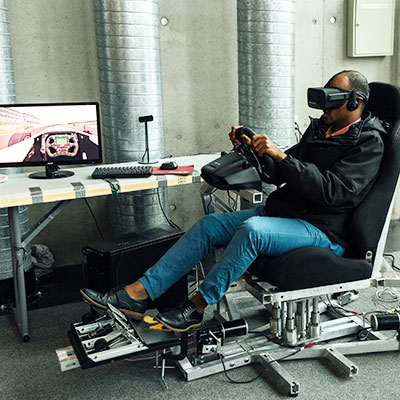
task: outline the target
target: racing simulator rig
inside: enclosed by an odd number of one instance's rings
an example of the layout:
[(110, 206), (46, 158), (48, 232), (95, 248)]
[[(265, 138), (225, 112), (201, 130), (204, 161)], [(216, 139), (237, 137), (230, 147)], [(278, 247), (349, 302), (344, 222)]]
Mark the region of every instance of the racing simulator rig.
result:
[[(259, 256), (240, 282), (269, 312), (270, 319), (257, 329), (249, 331), (247, 322), (240, 317), (240, 304), (235, 304), (235, 297), (228, 292), (215, 311), (215, 321), (210, 321), (194, 332), (177, 334), (167, 330), (153, 321), (151, 311), (144, 321), (135, 321), (126, 317), (111, 305), (105, 315), (86, 314), (80, 322), (72, 324), (69, 334), (72, 346), (57, 351), (62, 370), (78, 367), (89, 368), (116, 359), (135, 356), (156, 351), (156, 365), (161, 361), (161, 377), (165, 385), (166, 359), (172, 360), (188, 381), (254, 363), (264, 365), (261, 374), (267, 371), (281, 389), (291, 396), (299, 395), (300, 385), (283, 367), (279, 361), (325, 357), (350, 377), (357, 375), (359, 368), (346, 355), (400, 350), (400, 313), (374, 313), (368, 318), (363, 314), (348, 314), (342, 306), (355, 299), (359, 290), (369, 288), (400, 287), (400, 279), (383, 257), (384, 248), (400, 171), (400, 88), (385, 83), (375, 82), (370, 84), (370, 95), (367, 109), (387, 123), (388, 135), (384, 138), (385, 150), (378, 177), (372, 188), (352, 216), (351, 230), (354, 246), (351, 256), (339, 257), (322, 248), (310, 247), (294, 251), (272, 259)], [(259, 159), (247, 145), (243, 144), (202, 168), (202, 176), (205, 182), (201, 190), (205, 211), (216, 210), (227, 212), (233, 210), (217, 194), (216, 189), (239, 191), (243, 196), (260, 203), (261, 177), (273, 177), (275, 165), (271, 159)], [(310, 93), (318, 107), (330, 101), (338, 101), (337, 94), (320, 89)], [(249, 137), (255, 133), (244, 127), (241, 131)], [(387, 336), (379, 331), (393, 330), (395, 334)], [(348, 99), (351, 94), (342, 94), (341, 101)], [(349, 338), (346, 342), (334, 340), (343, 337)], [(328, 316), (322, 321), (322, 314)]]

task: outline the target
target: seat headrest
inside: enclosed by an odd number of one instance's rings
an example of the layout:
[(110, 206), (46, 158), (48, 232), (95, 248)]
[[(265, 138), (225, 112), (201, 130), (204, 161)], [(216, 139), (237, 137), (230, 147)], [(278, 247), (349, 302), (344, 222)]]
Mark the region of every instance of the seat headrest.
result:
[(385, 120), (391, 124), (396, 120), (400, 119), (400, 87), (391, 84), (379, 82), (372, 82), (369, 84), (370, 90), (370, 94), (368, 103), (366, 105), (366, 110), (371, 112), (374, 115), (383, 120)]
[(353, 241), (353, 247), (361, 255), (365, 255), (368, 250), (372, 251), (375, 255), (377, 247), (396, 186), (400, 171), (400, 88), (396, 86), (389, 84), (377, 82), (370, 83), (371, 93), (371, 102), (367, 104), (367, 109), (379, 118), (386, 120), (390, 125), (387, 136), (384, 138), (385, 150), (377, 179), (370, 191), (354, 212), (349, 227)]

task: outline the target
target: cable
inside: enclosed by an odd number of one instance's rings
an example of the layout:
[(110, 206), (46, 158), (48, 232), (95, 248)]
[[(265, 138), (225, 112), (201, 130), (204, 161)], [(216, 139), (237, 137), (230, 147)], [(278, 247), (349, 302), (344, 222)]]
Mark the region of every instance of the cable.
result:
[(157, 195), (160, 208), (166, 220), (169, 224), (171, 226), (177, 229), (182, 230), (181, 228), (170, 219), (168, 217), (162, 205), (162, 204), (159, 191), (160, 188), (158, 186), (156, 190), (157, 191)]
[(114, 196), (114, 198), (118, 206), (120, 214), (121, 228), (121, 233), (119, 236), (120, 240), (119, 247), (120, 254), (119, 255), (119, 259), (115, 269), (116, 273), (116, 281), (120, 283), (119, 276), (119, 269), (121, 265), (123, 254), (123, 249), (124, 251), (123, 244), (124, 230), (123, 217), (123, 213), (121, 205), (118, 200), (118, 194), (120, 194), (120, 187), (118, 183), (114, 183), (107, 179), (105, 179), (109, 184), (112, 192), (112, 196)]
[(297, 143), (299, 143), (301, 139), (301, 138), (303, 135), (297, 122), (295, 122), (295, 128), (294, 132)]
[(372, 329), (371, 327), (366, 327), (368, 328), (362, 328), (362, 329), (358, 331), (357, 335), (357, 339), (361, 341), (363, 341), (367, 340), (370, 333), (371, 333)]
[(339, 316), (348, 318), (350, 321), (354, 322), (350, 317), (348, 314), (359, 315), (357, 316), (362, 316), (363, 320), (365, 317), (368, 321), (368, 318), (366, 318), (366, 315), (370, 313), (364, 313), (362, 314), (355, 311), (345, 309), (344, 307), (337, 305), (333, 305), (327, 294), (326, 296), (327, 300), (329, 304), (329, 306), (320, 296), (320, 300), (328, 307), (330, 306), (333, 311)]
[(392, 258), (392, 261), (396, 260), (395, 259), (394, 255), (389, 253), (384, 253), (383, 255), (384, 257), (388, 257)]
[(206, 208), (206, 214), (209, 214), (210, 212), (209, 208), (212, 202), (212, 195), (217, 189), (218, 188), (213, 188), (210, 192), (208, 196), (209, 196), (209, 200), (207, 205)]
[(87, 272), (85, 267), (86, 263), (85, 262), (85, 258), (87, 251), (84, 249), (82, 253), (81, 261), (82, 279), (84, 289), (89, 287), (89, 283), (87, 277), (88, 274), (85, 272)]
[(392, 269), (396, 271), (400, 271), (400, 267), (396, 265), (395, 260), (396, 262), (396, 257), (392, 254), (388, 253), (384, 253), (383, 256), (386, 257), (390, 257), (392, 259), (392, 263), (391, 265)]
[[(330, 304), (330, 306), (332, 309), (337, 315), (343, 317), (341, 316), (346, 316), (346, 315), (338, 311), (335, 306), (334, 307), (332, 303), (330, 303), (328, 296), (329, 295), (326, 295), (327, 299)], [(324, 303), (327, 308), (329, 308), (329, 305), (325, 302), (321, 296), (318, 298)]]
[(84, 198), (84, 200), (93, 218), (98, 231), (102, 239), (104, 240), (104, 237), (102, 232), (100, 228), (96, 218), (91, 207), (88, 202), (87, 198)]
[(262, 165), (261, 164), (258, 158), (256, 153), (255, 152), (252, 148), (249, 148), (250, 151), (254, 159), (257, 163), (258, 171), (259, 173), (263, 173)]
[(274, 362), (278, 362), (286, 359), (298, 353), (303, 350), (304, 350), (304, 347), (300, 347), (298, 350), (281, 358), (276, 360), (272, 360), (265, 365), (258, 375), (255, 376), (255, 377), (245, 381), (237, 381), (233, 379), (228, 375), (223, 358), (225, 357), (221, 354), (218, 355), (221, 361), (226, 378), (232, 383), (237, 384), (244, 384), (251, 383), (260, 378), (265, 371), (268, 366)]
[[(370, 318), (366, 317), (369, 315), (378, 313), (379, 314), (385, 314), (389, 312), (385, 311), (381, 311), (377, 309), (377, 303), (372, 299), (375, 306), (375, 310), (370, 312), (360, 313), (354, 311), (348, 310), (343, 307), (339, 306), (334, 306), (331, 302), (327, 295), (326, 296), (331, 307), (339, 316), (346, 317), (352, 321), (349, 315), (339, 312), (338, 309), (342, 310), (345, 312), (356, 315), (362, 317), (364, 326), (365, 326), (365, 319), (370, 323)], [(356, 335), (360, 341), (367, 340), (369, 335), (373, 329), (369, 326), (370, 327), (365, 327), (359, 330)], [(320, 296), (321, 301), (326, 305), (322, 298)], [(388, 287), (383, 289), (389, 289)]]
[(374, 297), (379, 301), (391, 303), (400, 301), (400, 294), (396, 289), (388, 287), (383, 287), (385, 288), (380, 288), (376, 290), (375, 295)]
[(124, 359), (124, 361), (131, 362), (143, 361), (147, 361), (150, 360), (155, 359), (155, 355), (152, 356), (139, 358), (129, 359)]
[(141, 162), (144, 163), (145, 156), (148, 154), (149, 150), (150, 149), (146, 149), (144, 154), (142, 156)]
[[(234, 210), (236, 210), (237, 206), (238, 198), (239, 196), (236, 192), (236, 198), (234, 198), (231, 194), (229, 190), (227, 191), (228, 201), (228, 205)], [(232, 202), (234, 204), (231, 204), (231, 200)]]

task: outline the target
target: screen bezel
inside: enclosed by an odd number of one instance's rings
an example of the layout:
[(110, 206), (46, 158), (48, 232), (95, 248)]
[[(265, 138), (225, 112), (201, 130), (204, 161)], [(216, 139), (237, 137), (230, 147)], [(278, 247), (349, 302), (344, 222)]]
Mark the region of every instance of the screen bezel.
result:
[(4, 104), (0, 104), (0, 108), (33, 107), (60, 106), (71, 106), (94, 105), (96, 106), (97, 128), (97, 132), (99, 155), (98, 159), (94, 160), (78, 160), (48, 161), (28, 161), (12, 162), (2, 163), (0, 158), (0, 168), (15, 167), (29, 167), (53, 165), (59, 166), (78, 165), (91, 165), (103, 163), (103, 158), (100, 115), (100, 107), (98, 102), (55, 102), (53, 103), (24, 103)]

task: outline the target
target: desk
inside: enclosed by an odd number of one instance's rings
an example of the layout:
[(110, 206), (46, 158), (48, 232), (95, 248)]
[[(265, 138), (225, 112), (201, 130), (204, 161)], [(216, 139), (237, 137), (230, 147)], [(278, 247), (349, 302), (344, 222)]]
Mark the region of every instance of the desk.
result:
[[(14, 311), (15, 319), (24, 342), (29, 340), (29, 332), (27, 306), (23, 265), (23, 255), (26, 245), (71, 201), (75, 199), (107, 195), (113, 194), (109, 183), (100, 179), (90, 179), (95, 166), (67, 168), (75, 173), (71, 177), (39, 180), (28, 178), (29, 173), (9, 175), (8, 180), (0, 185), (0, 208), (8, 208), (11, 247), (16, 307)], [(201, 181), (200, 174), (201, 168), (206, 164), (217, 158), (219, 154), (201, 154), (196, 156), (176, 157), (167, 160), (175, 161), (179, 165), (194, 165), (194, 170), (192, 174), (186, 176), (178, 175), (154, 175), (147, 178), (126, 178), (112, 181), (119, 184), (120, 193), (125, 193), (135, 191), (195, 183)], [(21, 236), (18, 206), (43, 203), (58, 202), (56, 206), (47, 214), (23, 237)], [(137, 161), (128, 163), (114, 164), (119, 166), (138, 165)], [(161, 160), (156, 166), (166, 160)]]

